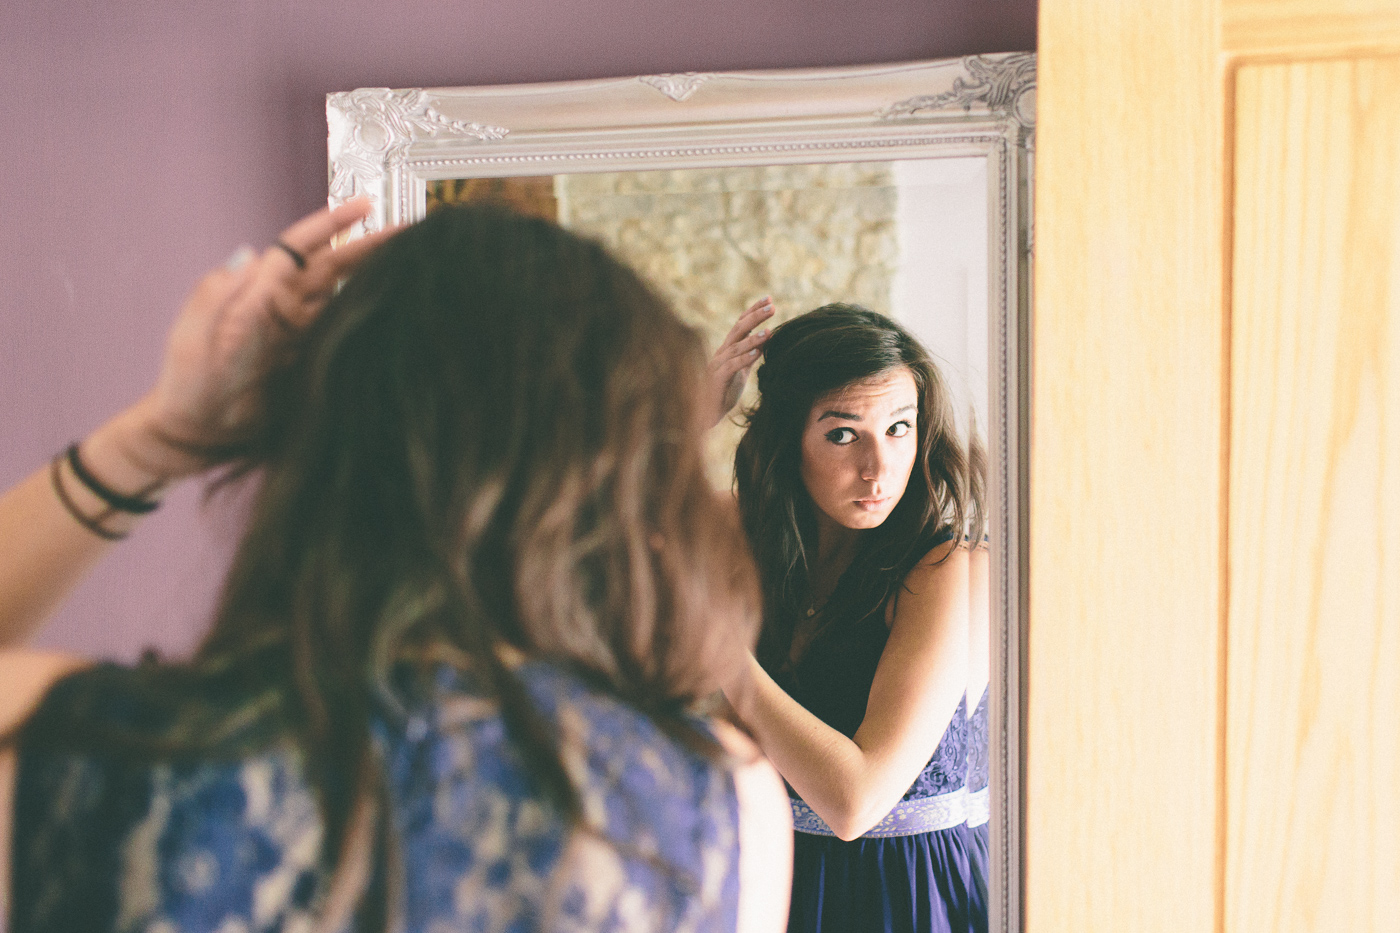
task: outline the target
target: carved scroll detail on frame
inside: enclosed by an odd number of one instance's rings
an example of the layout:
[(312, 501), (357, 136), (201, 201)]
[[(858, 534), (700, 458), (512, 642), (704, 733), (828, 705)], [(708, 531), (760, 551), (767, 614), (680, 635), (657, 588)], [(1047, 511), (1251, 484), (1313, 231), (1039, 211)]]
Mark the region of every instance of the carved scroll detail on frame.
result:
[(391, 169), (402, 163), (413, 143), (445, 133), (455, 140), (472, 139), (484, 142), (503, 139), (509, 132), (507, 128), (449, 119), (431, 106), (429, 93), (422, 89), (361, 88), (353, 91), (327, 95), (327, 115), (333, 156), (329, 166), (329, 194), (332, 203), (340, 203), (357, 196), (366, 196), (375, 202), (375, 210), (364, 226), (367, 232), (383, 225), (382, 203), (383, 193), (376, 185)]
[(690, 98), (698, 88), (713, 77), (707, 73), (688, 72), (682, 73), (652, 75), (638, 77), (639, 81), (656, 89), (666, 96), (677, 102), (683, 102)]
[(957, 108), (969, 113), (976, 107), (999, 117), (1009, 117), (1017, 123), (1027, 138), (1033, 133), (1035, 121), (1036, 61), (1033, 53), (1019, 53), (999, 57), (969, 56), (961, 60), (968, 77), (956, 77), (950, 90), (939, 94), (915, 97), (898, 102), (878, 112), (877, 116), (883, 120), (895, 120)]

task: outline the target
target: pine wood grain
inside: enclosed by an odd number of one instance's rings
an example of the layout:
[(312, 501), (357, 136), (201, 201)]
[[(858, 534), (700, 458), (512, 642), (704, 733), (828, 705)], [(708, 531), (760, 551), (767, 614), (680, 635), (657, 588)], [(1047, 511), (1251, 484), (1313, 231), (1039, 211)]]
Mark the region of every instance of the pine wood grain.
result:
[(1048, 0), (1041, 6), (1037, 144), (1036, 261), (1032, 401), (1029, 689), (1025, 914), (1027, 931), (1117, 931), (1177, 933), (1214, 929), (1219, 887), (1218, 834), (1224, 386), (1224, 98), (1215, 3), (1196, 0), (1123, 3), (1118, 0)]
[(1376, 931), (1397, 929), (1400, 919), (1400, 58), (1243, 67), (1238, 73), (1230, 483), (1226, 920), (1227, 931)]
[(1228, 53), (1241, 56), (1280, 56), (1294, 59), (1400, 49), (1400, 0), (1222, 0), (1222, 48)]

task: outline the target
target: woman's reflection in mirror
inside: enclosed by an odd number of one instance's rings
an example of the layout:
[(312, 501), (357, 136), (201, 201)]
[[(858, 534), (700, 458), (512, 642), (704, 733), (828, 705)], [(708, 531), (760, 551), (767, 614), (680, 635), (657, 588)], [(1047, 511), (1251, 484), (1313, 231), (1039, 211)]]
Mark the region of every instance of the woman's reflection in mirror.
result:
[(765, 316), (758, 304), (746, 311), (721, 348), (711, 371), (717, 397), (730, 360), (756, 361), (755, 347), (738, 350), (746, 339), (762, 343), (759, 394), (735, 457), (736, 487), (744, 527), (759, 567), (764, 616), (756, 654), (725, 687), (730, 703), (789, 784), (796, 836), (790, 931), (985, 931), (987, 836), (968, 826), (970, 615), (986, 610), (972, 594), (983, 536), (980, 487), (957, 429), (948, 385), (924, 348), (900, 324), (857, 305), (831, 304), (802, 315), (761, 336), (748, 333)]

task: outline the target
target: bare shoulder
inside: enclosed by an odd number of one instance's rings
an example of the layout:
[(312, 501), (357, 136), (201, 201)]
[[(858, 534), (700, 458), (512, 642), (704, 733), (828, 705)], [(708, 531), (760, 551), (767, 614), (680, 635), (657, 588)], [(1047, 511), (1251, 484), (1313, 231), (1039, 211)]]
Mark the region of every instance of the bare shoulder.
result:
[(723, 748), (741, 768), (756, 763), (768, 767), (768, 762), (755, 742), (737, 727), (731, 723), (722, 719), (710, 719), (708, 724), (716, 739)]
[(967, 590), (970, 569), (970, 556), (968, 548), (959, 541), (948, 541), (934, 547), (909, 571), (899, 589), (896, 599), (892, 601), (887, 621), (892, 623), (898, 611), (910, 604), (916, 606), (930, 598)]
[(790, 805), (781, 778), (753, 741), (731, 724), (718, 720), (711, 723), (716, 738), (737, 763), (734, 776), (739, 812), (739, 880), (738, 933), (778, 933), (785, 929), (791, 880), (792, 852), (792, 829)]
[(778, 829), (790, 832), (790, 810), (786, 790), (779, 774), (753, 740), (729, 723), (721, 721), (712, 721), (711, 726), (718, 741), (735, 762), (734, 779), (741, 812), (741, 820), (759, 814), (765, 815), (760, 822), (766, 826), (773, 826), (768, 814), (773, 813), (780, 817)]
[(893, 631), (899, 619), (909, 620), (906, 625), (922, 626), (923, 621), (950, 606), (965, 603), (969, 589), (970, 561), (968, 548), (961, 541), (951, 540), (934, 547), (911, 569), (887, 606), (885, 620), (887, 627)]
[(6, 686), (0, 693), (0, 736), (8, 736), (30, 716), (53, 684), (67, 674), (91, 664), (88, 660), (63, 653), (32, 650), (0, 651), (0, 682)]

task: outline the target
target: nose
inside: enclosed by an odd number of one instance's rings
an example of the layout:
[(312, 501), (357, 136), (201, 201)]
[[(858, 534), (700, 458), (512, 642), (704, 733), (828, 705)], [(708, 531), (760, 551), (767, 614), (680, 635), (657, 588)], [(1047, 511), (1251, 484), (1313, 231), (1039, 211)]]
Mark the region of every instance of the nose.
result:
[(881, 479), (886, 456), (881, 444), (877, 441), (864, 446), (859, 466), (861, 480), (869, 482), (877, 482)]

